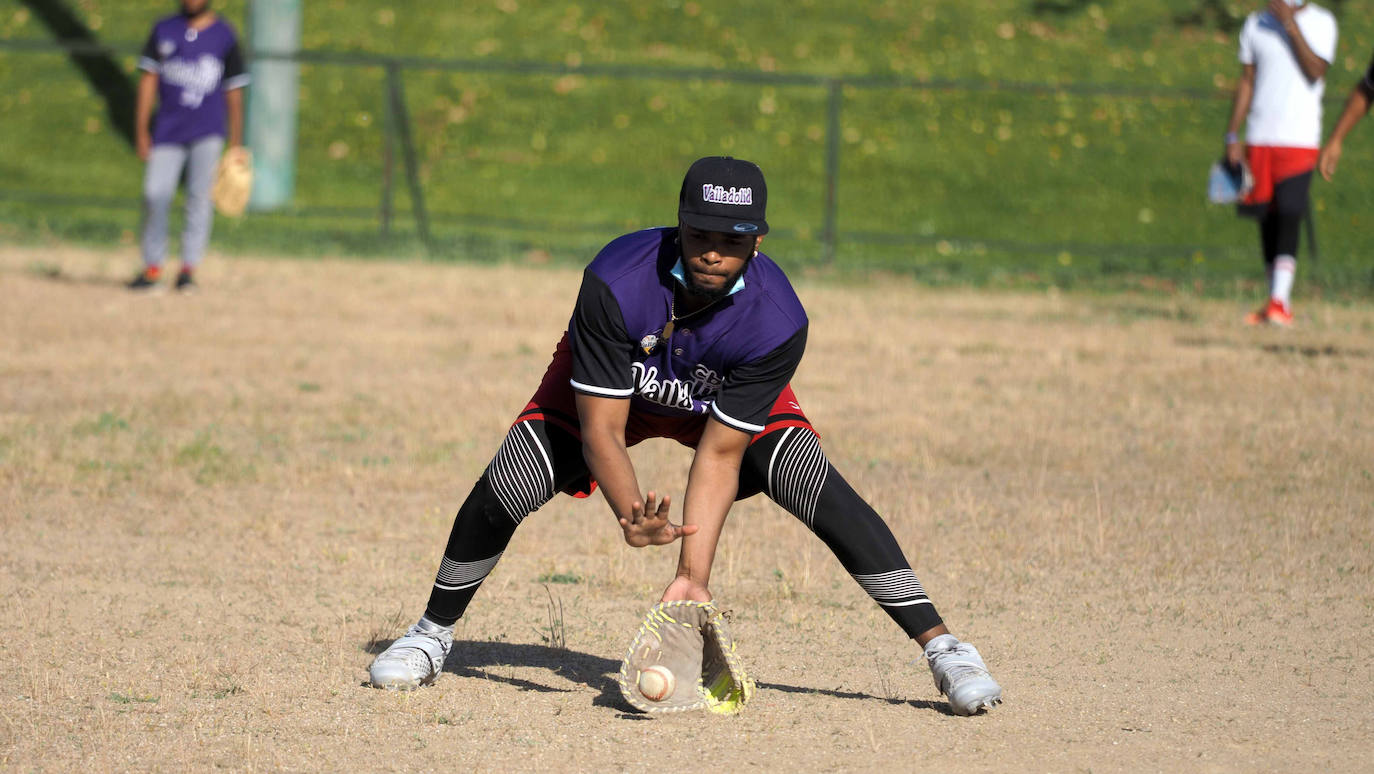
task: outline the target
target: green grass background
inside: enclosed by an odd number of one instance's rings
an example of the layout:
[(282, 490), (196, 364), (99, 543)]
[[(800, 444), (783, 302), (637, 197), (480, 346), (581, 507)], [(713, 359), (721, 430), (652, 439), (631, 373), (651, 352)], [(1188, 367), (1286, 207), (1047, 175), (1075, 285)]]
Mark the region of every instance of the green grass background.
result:
[[(1255, 225), (1203, 200), (1206, 168), (1218, 155), (1236, 75), (1235, 40), (1240, 19), (1262, 3), (1224, 3), (1217, 0), (892, 2), (537, 2), (517, 0), (452, 4), (305, 0), (304, 49), (469, 61), (496, 66), (532, 62), (574, 68), (619, 67), (615, 72), (480, 72), (407, 65), (403, 80), (438, 259), (583, 261), (618, 231), (671, 222), (682, 171), (698, 155), (727, 154), (758, 160), (769, 176), (771, 234), (764, 250), (797, 270), (843, 274), (902, 273), (933, 283), (1179, 288), (1210, 294), (1252, 292), (1260, 276)], [(100, 243), (135, 243), (141, 166), (106, 120), (104, 107), (65, 55), (0, 49), (0, 108), (6, 152), (0, 162), (0, 237), (16, 240), (55, 237)], [(377, 65), (309, 64), (301, 66), (297, 191), (289, 211), (216, 222), (216, 249), (312, 255), (420, 256), (401, 166), (395, 166), (395, 220), (386, 234), (380, 226), (386, 81)], [(1321, 261), (1303, 264), (1303, 291), (1344, 297), (1374, 294), (1368, 228), (1374, 131), (1361, 125), (1349, 143), (1337, 180), (1312, 187)], [(868, 78), (843, 90), (837, 263), (822, 267), (827, 95), (824, 86), (669, 76), (682, 71)], [(120, 56), (128, 74), (152, 19), (176, 5), (158, 0), (70, 0), (73, 8)], [(1374, 25), (1356, 2), (1329, 3), (1342, 25), (1337, 61), (1328, 74), (1327, 127), (1331, 126), (1374, 49)], [(46, 39), (49, 33), (21, 3), (0, 3), (0, 39)], [(242, 28), (246, 2), (222, 0), (215, 6)]]

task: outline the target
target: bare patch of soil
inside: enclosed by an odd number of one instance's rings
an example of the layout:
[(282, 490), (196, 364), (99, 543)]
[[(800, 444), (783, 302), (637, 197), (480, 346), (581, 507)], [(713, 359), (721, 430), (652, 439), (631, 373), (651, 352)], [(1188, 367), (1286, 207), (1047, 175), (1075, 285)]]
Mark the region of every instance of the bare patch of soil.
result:
[[(953, 630), (979, 647), (1006, 691), (1006, 704), (985, 717), (951, 717), (912, 646), (799, 523), (760, 497), (739, 505), (728, 523), (713, 584), (761, 690), (743, 715), (644, 718), (621, 701), (612, 678), (640, 617), (672, 575), (673, 550), (626, 548), (602, 500), (558, 498), (526, 522), (458, 630), (459, 645), (436, 686), (405, 696), (362, 687), (371, 658), (421, 612), (455, 510), (537, 383), (571, 309), (579, 273), (545, 268), (211, 259), (198, 296), (135, 296), (119, 286), (137, 263), (134, 253), (0, 247), (0, 673), (0, 767), (22, 770), (667, 770), (1252, 771), (1366, 771), (1374, 740), (1367, 694), (1374, 677), (1374, 311), (1299, 301), (1295, 330), (1245, 330), (1238, 305), (1190, 299), (932, 291), (896, 282), (862, 289), (799, 285), (813, 322), (808, 355), (794, 386), (836, 465), (888, 520)], [(635, 448), (642, 483), (681, 495), (688, 452), (666, 441)]]

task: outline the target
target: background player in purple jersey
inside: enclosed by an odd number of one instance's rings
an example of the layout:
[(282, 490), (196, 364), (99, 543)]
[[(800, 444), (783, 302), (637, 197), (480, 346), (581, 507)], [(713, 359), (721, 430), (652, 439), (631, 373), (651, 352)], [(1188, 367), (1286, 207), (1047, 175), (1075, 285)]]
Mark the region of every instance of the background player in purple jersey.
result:
[(241, 146), (243, 125), (242, 89), (248, 82), (235, 30), (211, 10), (209, 0), (181, 0), (181, 13), (156, 21), (139, 59), (140, 77), (136, 108), (136, 144), (139, 158), (146, 162), (143, 190), (142, 269), (128, 286), (136, 291), (157, 288), (168, 246), (168, 216), (179, 182), (185, 172), (185, 220), (182, 238), (182, 263), (174, 286), (183, 292), (195, 289), (193, 277), (208, 244), (213, 218), (210, 190), (220, 155), (226, 144), (231, 149)]
[(1341, 157), (1343, 140), (1368, 111), (1374, 100), (1374, 57), (1364, 76), (1352, 89), (1347, 99), (1343, 112), (1326, 143), (1321, 149), (1318, 164), (1318, 168), (1324, 179), (1331, 181)]
[[(1001, 702), (1002, 693), (975, 648), (950, 634), (886, 524), (830, 464), (789, 383), (802, 357), (809, 321), (782, 269), (758, 249), (767, 230), (765, 179), (756, 164), (731, 158), (707, 157), (692, 164), (682, 184), (677, 227), (644, 230), (614, 239), (587, 267), (570, 322), (542, 382), (458, 512), (423, 617), (372, 662), (369, 682), (380, 688), (412, 689), (435, 681), (452, 647), (453, 627), (504, 552), (517, 526), (558, 492), (586, 495), (598, 484), (629, 545), (638, 547), (682, 541), (677, 572), (661, 599), (710, 601), (709, 578), (718, 539), (732, 502), (763, 492), (795, 516), (828, 546), (859, 585), (921, 648), (937, 685), (957, 714), (970, 715)], [(669, 521), (670, 496), (642, 491), (626, 448), (653, 437), (671, 438), (695, 450), (686, 485), (681, 526)]]

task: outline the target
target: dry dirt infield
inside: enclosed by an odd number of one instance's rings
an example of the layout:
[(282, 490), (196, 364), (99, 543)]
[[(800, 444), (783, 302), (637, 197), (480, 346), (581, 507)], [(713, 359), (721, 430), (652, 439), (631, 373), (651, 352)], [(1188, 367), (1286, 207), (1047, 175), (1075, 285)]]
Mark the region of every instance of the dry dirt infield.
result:
[[(135, 297), (117, 286), (135, 266), (135, 253), (0, 247), (0, 769), (18, 770), (777, 771), (1368, 771), (1374, 748), (1374, 578), (1374, 311), (1301, 302), (1299, 329), (1244, 330), (1238, 305), (1185, 299), (927, 291), (896, 281), (860, 287), (798, 282), (813, 321), (808, 357), (794, 383), (834, 462), (888, 519), (953, 630), (978, 645), (1006, 690), (1006, 704), (986, 717), (951, 717), (913, 648), (806, 530), (760, 497), (737, 506), (728, 524), (713, 585), (762, 689), (743, 715), (645, 719), (622, 702), (611, 678), (640, 616), (671, 576), (674, 551), (626, 548), (602, 501), (558, 498), (526, 522), (458, 630), (459, 644), (437, 686), (406, 696), (362, 687), (371, 656), (420, 613), (455, 509), (537, 382), (572, 304), (579, 273), (538, 268), (211, 259), (198, 297)], [(689, 453), (663, 441), (636, 448), (641, 483), (680, 494)]]

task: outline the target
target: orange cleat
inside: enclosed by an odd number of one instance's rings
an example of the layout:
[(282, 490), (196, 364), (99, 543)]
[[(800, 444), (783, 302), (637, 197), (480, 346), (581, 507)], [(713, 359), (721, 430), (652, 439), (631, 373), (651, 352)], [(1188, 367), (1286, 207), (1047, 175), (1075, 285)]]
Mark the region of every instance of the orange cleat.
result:
[(1276, 299), (1272, 299), (1262, 308), (1246, 315), (1245, 320), (1246, 325), (1276, 325), (1282, 327), (1291, 327), (1294, 318), (1290, 307)]
[(1268, 324), (1283, 327), (1291, 327), (1293, 323), (1294, 318), (1290, 307), (1282, 302), (1272, 298), (1264, 313)]

